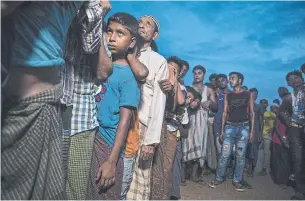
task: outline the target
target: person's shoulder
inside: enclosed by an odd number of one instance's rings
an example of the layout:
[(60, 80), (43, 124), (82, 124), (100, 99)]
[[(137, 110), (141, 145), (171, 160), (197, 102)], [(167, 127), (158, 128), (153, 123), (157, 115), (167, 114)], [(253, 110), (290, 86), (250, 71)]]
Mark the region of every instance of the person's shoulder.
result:
[(124, 82), (128, 80), (134, 80), (132, 79), (136, 80), (133, 73), (132, 72), (131, 68), (129, 67), (131, 66), (123, 66), (117, 65), (113, 65), (113, 72), (111, 76), (113, 76), (114, 79), (118, 79), (120, 83), (121, 82)]
[(161, 65), (164, 63), (168, 62), (167, 61), (163, 56), (156, 52), (152, 50), (151, 51), (151, 56), (153, 57), (154, 61), (159, 63)]

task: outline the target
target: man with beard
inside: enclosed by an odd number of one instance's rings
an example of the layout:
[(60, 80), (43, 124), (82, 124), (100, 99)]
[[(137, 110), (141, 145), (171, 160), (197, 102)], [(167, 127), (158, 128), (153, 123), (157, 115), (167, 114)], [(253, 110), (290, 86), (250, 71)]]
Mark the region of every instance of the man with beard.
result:
[(141, 97), (139, 108), (139, 121), (140, 123), (139, 128), (140, 136), (138, 156), (137, 157), (134, 166), (134, 170), (133, 177), (127, 197), (128, 200), (149, 200), (151, 192), (151, 171), (154, 153), (156, 147), (160, 142), (161, 132), (163, 121), (166, 102), (166, 94), (161, 89), (159, 83), (169, 79), (169, 73), (166, 59), (151, 49), (151, 43), (158, 38), (160, 26), (157, 20), (152, 16), (142, 16), (139, 21), (139, 27), (138, 31), (140, 36), (143, 40), (143, 45), (141, 50), (139, 59), (149, 70), (149, 74), (145, 82), (142, 86)]
[(301, 71), (292, 71), (287, 74), (286, 79), (289, 86), (293, 88), (293, 93), (291, 94), (292, 98), (292, 115), (290, 124), (288, 128), (288, 136), (292, 158), (293, 168), (294, 169), (296, 186), (295, 190), (295, 194), (291, 199), (301, 200), (305, 199), (305, 187), (304, 168), (305, 136), (304, 130), (305, 126), (305, 89), (304, 80)]
[(236, 145), (236, 162), (233, 183), (232, 183), (236, 190), (240, 192), (245, 190), (242, 184), (242, 179), (243, 171), (245, 164), (245, 155), (246, 153), (248, 140), (252, 141), (254, 129), (254, 127), (251, 127), (251, 132), (249, 129), (249, 121), (252, 125), (255, 123), (254, 112), (254, 100), (252, 95), (250, 92), (242, 90), (241, 88), (244, 78), (242, 74), (238, 72), (232, 72), (229, 74), (230, 78), (230, 84), (234, 91), (229, 93), (225, 95), (224, 104), (223, 118), (221, 132), (221, 139), (223, 139), (223, 146), (221, 156), (218, 165), (216, 173), (216, 179), (209, 184), (210, 188), (215, 188), (221, 184), (224, 180), (227, 163), (232, 151), (233, 146)]

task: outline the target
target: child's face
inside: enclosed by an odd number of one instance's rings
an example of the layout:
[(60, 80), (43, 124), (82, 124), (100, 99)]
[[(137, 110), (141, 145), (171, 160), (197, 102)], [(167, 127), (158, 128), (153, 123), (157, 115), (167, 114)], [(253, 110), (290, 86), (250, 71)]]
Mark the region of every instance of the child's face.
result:
[(168, 66), (170, 78), (171, 83), (174, 84), (174, 82), (178, 80), (178, 74), (179, 68), (178, 64), (177, 64), (174, 62), (168, 62)]
[(199, 107), (200, 101), (197, 99), (195, 99), (192, 103), (191, 101), (190, 108), (195, 109), (197, 109)]
[(187, 95), (186, 104), (188, 105), (194, 101), (194, 95), (192, 93), (188, 92), (187, 91)]
[(135, 45), (136, 41), (135, 37), (132, 37), (128, 29), (126, 29), (126, 27), (116, 22), (113, 22), (111, 21), (108, 26), (107, 29), (106, 39), (109, 51), (113, 54), (118, 55), (125, 55), (129, 48), (133, 48)]

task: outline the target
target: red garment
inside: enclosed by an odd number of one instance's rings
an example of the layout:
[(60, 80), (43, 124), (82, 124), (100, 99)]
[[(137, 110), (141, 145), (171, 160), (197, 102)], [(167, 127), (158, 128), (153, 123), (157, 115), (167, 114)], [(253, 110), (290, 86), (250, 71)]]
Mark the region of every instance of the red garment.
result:
[[(279, 123), (278, 128), (279, 131), (281, 136), (286, 136), (286, 133), (287, 129), (285, 125), (281, 123)], [(281, 144), (281, 142), (276, 133), (275, 133), (276, 131), (274, 130), (272, 134), (272, 142), (277, 144)]]

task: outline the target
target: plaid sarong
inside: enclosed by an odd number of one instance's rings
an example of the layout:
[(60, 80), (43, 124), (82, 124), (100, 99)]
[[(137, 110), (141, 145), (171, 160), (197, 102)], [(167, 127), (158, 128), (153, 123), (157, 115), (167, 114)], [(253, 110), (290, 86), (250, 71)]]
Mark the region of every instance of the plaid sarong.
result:
[(62, 148), (62, 125), (61, 108), (59, 104), (59, 100), (62, 94), (62, 87), (58, 86), (54, 88), (46, 90), (36, 95), (19, 100), (15, 99), (5, 100), (4, 107), (4, 116), (2, 124), (1, 143), (1, 170), (1, 180), (2, 184), (1, 189), (1, 199), (10, 200), (25, 200), (32, 199), (36, 200), (55, 199), (66, 199), (64, 175), (63, 169)]
[(88, 187), (90, 182), (90, 170), (93, 152), (94, 141), (96, 136), (97, 130), (96, 129), (87, 131), (71, 136), (70, 143), (69, 153), (68, 172), (68, 177), (66, 185), (67, 194), (69, 200), (86, 200), (88, 195), (87, 194)]
[[(150, 199), (151, 185), (151, 172), (152, 168), (145, 169), (145, 170), (139, 168), (139, 163), (141, 148), (139, 148), (137, 157), (135, 163), (134, 167), (134, 171), (132, 180), (129, 191), (128, 190), (127, 196), (127, 200), (148, 200)], [(140, 142), (142, 142), (142, 140), (146, 132), (147, 128), (147, 127), (140, 123), (140, 128), (139, 126), (140, 134)]]
[(121, 196), (122, 185), (123, 175), (124, 163), (123, 158), (119, 157), (116, 168), (115, 177), (115, 183), (111, 186), (105, 190), (101, 190), (100, 187), (100, 183), (96, 183), (96, 179), (97, 173), (100, 167), (109, 157), (112, 149), (111, 148), (102, 138), (100, 133), (97, 133), (94, 142), (93, 156), (91, 166), (90, 181), (90, 185), (88, 188), (88, 195), (87, 199), (90, 200), (119, 200)]

